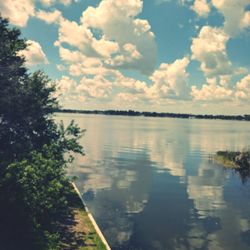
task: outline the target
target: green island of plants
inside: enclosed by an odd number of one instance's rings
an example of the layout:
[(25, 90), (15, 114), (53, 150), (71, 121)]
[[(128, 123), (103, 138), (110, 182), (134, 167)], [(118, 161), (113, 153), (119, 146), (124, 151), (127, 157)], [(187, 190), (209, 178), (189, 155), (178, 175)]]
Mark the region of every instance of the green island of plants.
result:
[(250, 151), (248, 150), (244, 150), (242, 151), (235, 151), (237, 152), (231, 151), (218, 151), (214, 157), (214, 160), (221, 165), (222, 165), (226, 168), (228, 168), (235, 169), (240, 175), (240, 176), (244, 182), (249, 176), (250, 178)]

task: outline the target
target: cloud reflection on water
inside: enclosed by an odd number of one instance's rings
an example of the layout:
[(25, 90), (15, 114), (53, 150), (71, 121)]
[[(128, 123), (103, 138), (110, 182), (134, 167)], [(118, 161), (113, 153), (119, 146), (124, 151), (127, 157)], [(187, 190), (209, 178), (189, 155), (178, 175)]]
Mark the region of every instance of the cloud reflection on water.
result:
[[(214, 121), (209, 121), (120, 117), (90, 116), (75, 116), (75, 121), (88, 131), (82, 139), (82, 143), (86, 148), (86, 157), (77, 157), (75, 165), (70, 169), (70, 174), (79, 176), (78, 183), (83, 194), (90, 191), (95, 195), (88, 203), (97, 220), (102, 226), (107, 237), (113, 246), (123, 246), (125, 250), (130, 244), (137, 246), (141, 244), (147, 244), (153, 249), (165, 249), (168, 244), (173, 245), (175, 249), (235, 249), (236, 243), (241, 250), (249, 247), (242, 239), (242, 234), (250, 229), (249, 213), (244, 206), (250, 205), (250, 200), (241, 200), (242, 206), (237, 207), (233, 196), (227, 195), (237, 182), (231, 175), (208, 160), (208, 155), (222, 149), (240, 149), (248, 144), (250, 138), (248, 124), (236, 122)], [(160, 206), (159, 215), (171, 219), (171, 216), (177, 216), (173, 223), (166, 224), (163, 219), (160, 227), (168, 233), (164, 238), (164, 233), (152, 234), (152, 239), (138, 240), (141, 232), (148, 233), (143, 231), (138, 224), (154, 215), (155, 206)], [(181, 213), (184, 217), (175, 225), (175, 221)], [(161, 203), (157, 203), (154, 198), (155, 194), (161, 198)], [(174, 209), (167, 212), (163, 214), (164, 209)], [(177, 200), (182, 207), (177, 209)], [(71, 118), (63, 116), (64, 120)], [(145, 227), (151, 227), (145, 222)], [(152, 224), (151, 228), (158, 228)], [(168, 232), (170, 225), (172, 232)]]

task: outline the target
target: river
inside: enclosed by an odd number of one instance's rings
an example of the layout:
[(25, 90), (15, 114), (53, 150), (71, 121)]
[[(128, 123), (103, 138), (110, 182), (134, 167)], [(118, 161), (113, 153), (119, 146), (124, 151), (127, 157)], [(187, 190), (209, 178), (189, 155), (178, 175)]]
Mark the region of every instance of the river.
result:
[(69, 175), (78, 177), (76, 182), (88, 206), (113, 250), (120, 249), (129, 250), (202, 249), (221, 250), (250, 249), (250, 180), (243, 179), (232, 170), (226, 170), (212, 161), (210, 156), (219, 150), (240, 150), (250, 146), (250, 122), (238, 121), (156, 118), (72, 114), (57, 114), (56, 119), (61, 120), (67, 125), (72, 118), (82, 128), (87, 130), (79, 142), (84, 146), (85, 156), (76, 156), (74, 164), (69, 168)]

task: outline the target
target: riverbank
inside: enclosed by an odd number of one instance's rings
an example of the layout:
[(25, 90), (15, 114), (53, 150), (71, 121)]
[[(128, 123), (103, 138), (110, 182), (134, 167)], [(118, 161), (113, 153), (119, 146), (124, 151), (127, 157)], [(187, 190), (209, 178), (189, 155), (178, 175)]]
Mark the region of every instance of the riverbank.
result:
[(79, 250), (109, 250), (110, 248), (91, 214), (84, 203), (78, 190), (73, 182), (74, 193), (73, 191), (70, 200), (70, 214), (66, 217), (61, 225), (61, 233), (62, 237), (60, 241), (59, 249), (70, 250), (76, 249)]

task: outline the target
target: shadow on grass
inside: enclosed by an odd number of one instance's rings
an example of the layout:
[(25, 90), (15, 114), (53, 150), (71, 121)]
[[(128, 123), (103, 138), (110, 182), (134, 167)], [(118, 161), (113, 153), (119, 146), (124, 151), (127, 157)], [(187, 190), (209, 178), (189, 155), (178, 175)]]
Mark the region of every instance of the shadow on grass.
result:
[(84, 247), (94, 247), (97, 245), (91, 242), (94, 240), (94, 234), (93, 232), (89, 232), (89, 230), (84, 223), (79, 217), (80, 212), (79, 208), (70, 208), (70, 212), (68, 216), (65, 219), (63, 223), (60, 227), (61, 241), (61, 245), (62, 249), (67, 250), (71, 250), (80, 249)]

